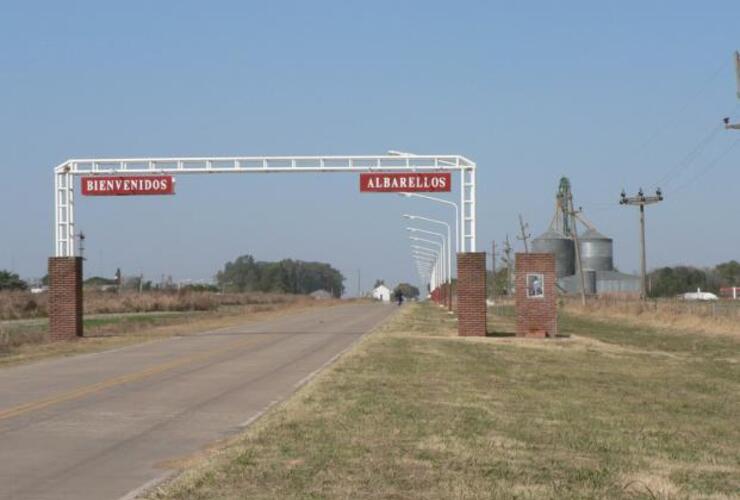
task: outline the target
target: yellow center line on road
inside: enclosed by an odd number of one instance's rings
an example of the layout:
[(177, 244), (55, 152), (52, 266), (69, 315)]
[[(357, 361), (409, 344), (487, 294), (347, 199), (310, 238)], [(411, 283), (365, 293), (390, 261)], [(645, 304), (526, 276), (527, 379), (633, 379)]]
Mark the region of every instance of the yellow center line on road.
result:
[(230, 344), (226, 347), (215, 349), (191, 356), (181, 358), (154, 366), (144, 370), (116, 377), (53, 396), (20, 405), (0, 411), (0, 420), (12, 418), (33, 411), (43, 409), (56, 404), (82, 398), (109, 388), (145, 379), (164, 372), (192, 363), (202, 361), (239, 348), (256, 340), (254, 337)]

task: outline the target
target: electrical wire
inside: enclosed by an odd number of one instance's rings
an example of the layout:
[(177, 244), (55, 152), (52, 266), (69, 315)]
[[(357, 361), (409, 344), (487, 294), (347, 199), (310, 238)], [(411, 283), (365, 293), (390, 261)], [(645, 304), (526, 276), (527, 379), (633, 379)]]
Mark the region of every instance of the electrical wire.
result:
[(708, 88), (717, 78), (730, 62), (724, 60), (701, 85), (698, 91), (693, 94), (689, 99), (685, 100), (683, 105), (676, 112), (669, 115), (669, 119), (665, 121), (642, 143), (634, 150), (631, 156), (635, 156), (652, 143), (656, 139), (673, 125), (679, 122), (679, 120), (673, 119), (683, 114), (689, 106), (705, 92)]
[(682, 160), (672, 167), (659, 179), (653, 185), (657, 187), (665, 187), (669, 185), (680, 176), (682, 172), (692, 165), (705, 149), (717, 136), (720, 131), (724, 128), (722, 124), (716, 124), (704, 138), (700, 140), (694, 148), (682, 158)]
[[(719, 123), (711, 128), (708, 134), (701, 139), (692, 150), (689, 151), (677, 164), (672, 167), (659, 179), (654, 183), (653, 187), (665, 187), (669, 185), (673, 182), (700, 157), (704, 151), (713, 141), (724, 128), (723, 124)], [(733, 115), (740, 106), (739, 102), (729, 115)]]
[(738, 137), (726, 148), (721, 153), (708, 163), (687, 182), (683, 184), (673, 191), (673, 193), (678, 193), (695, 184), (700, 178), (708, 173), (718, 165), (722, 159), (724, 159), (740, 142), (740, 137)]

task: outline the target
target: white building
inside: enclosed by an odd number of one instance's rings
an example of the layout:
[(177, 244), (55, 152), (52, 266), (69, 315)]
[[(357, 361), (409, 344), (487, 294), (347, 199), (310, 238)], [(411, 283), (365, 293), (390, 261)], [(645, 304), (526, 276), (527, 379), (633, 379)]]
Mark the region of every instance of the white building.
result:
[(372, 290), (372, 297), (377, 300), (384, 302), (390, 302), (392, 292), (388, 287), (383, 284), (379, 285), (379, 286)]

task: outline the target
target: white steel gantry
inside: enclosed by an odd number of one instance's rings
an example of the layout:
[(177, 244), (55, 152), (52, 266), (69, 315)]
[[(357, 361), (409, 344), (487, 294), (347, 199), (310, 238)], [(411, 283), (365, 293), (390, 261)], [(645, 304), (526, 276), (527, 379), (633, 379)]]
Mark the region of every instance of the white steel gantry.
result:
[(462, 155), (416, 155), (402, 156), (391, 154), (375, 156), (301, 156), (247, 157), (167, 157), (103, 159), (70, 159), (55, 167), (55, 255), (59, 257), (75, 256), (74, 176), (117, 175), (165, 175), (251, 173), (330, 172), (348, 173), (373, 172), (377, 173), (455, 171), (459, 172), (460, 192), (462, 209), (459, 214), (461, 231), (461, 252), (474, 252), (476, 247), (476, 204), (475, 163)]

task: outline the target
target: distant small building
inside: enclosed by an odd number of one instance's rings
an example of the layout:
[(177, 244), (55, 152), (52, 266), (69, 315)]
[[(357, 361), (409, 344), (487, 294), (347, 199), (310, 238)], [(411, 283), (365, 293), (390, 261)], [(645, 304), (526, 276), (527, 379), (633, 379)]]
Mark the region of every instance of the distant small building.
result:
[(332, 297), (331, 293), (325, 290), (321, 289), (320, 289), (310, 293), (311, 297), (317, 300), (327, 300), (332, 298)]
[(391, 300), (392, 291), (388, 287), (382, 284), (372, 290), (372, 295), (373, 299), (378, 300), (384, 302), (390, 302)]
[(712, 293), (708, 292), (703, 292), (699, 289), (695, 292), (690, 292), (679, 295), (682, 299), (692, 301), (713, 301), (718, 300), (718, 296)]

